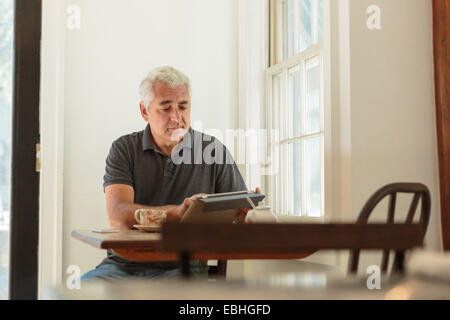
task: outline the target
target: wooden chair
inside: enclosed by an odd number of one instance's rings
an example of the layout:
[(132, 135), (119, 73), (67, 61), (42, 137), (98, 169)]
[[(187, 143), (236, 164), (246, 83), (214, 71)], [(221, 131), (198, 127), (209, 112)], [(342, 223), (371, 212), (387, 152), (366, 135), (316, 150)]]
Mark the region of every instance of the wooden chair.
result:
[[(414, 194), (411, 204), (409, 208), (405, 224), (412, 224), (419, 200), (421, 200), (420, 220), (419, 222), (422, 241), (426, 232), (429, 220), (431, 203), (429, 190), (425, 185), (418, 183), (395, 183), (384, 186), (373, 194), (363, 207), (356, 222), (358, 224), (367, 224), (369, 217), (375, 208), (385, 197), (389, 196), (388, 214), (387, 221), (388, 224), (393, 224), (394, 220), (395, 208), (397, 193), (405, 193)], [(349, 274), (356, 274), (358, 268), (360, 249), (355, 249), (350, 252), (349, 261)], [(392, 272), (403, 272), (404, 250), (396, 250), (392, 268)], [(383, 250), (381, 266), (381, 272), (385, 274), (388, 267), (390, 250)]]

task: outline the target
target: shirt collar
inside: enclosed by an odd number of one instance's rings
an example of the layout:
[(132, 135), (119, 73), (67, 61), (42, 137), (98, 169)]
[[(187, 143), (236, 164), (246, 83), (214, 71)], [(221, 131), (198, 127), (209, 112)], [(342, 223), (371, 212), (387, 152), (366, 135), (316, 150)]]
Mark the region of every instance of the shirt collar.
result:
[[(144, 130), (142, 142), (142, 145), (143, 151), (150, 150), (154, 150), (160, 152), (161, 152), (157, 146), (151, 133), (150, 124), (147, 124), (146, 128)], [(194, 132), (192, 128), (193, 127), (190, 127), (187, 134), (190, 134), (191, 139), (190, 141), (191, 143), (183, 145), (183, 147), (192, 148), (192, 145), (194, 137)]]

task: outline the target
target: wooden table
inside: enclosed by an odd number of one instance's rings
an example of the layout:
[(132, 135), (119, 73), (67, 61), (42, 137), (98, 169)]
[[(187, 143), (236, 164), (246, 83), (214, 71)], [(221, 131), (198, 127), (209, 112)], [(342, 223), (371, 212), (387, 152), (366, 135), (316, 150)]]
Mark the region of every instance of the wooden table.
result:
[(320, 249), (390, 249), (402, 252), (409, 249), (422, 246), (423, 242), (423, 235), (421, 226), (417, 224), (351, 224), (335, 223), (313, 224), (219, 224), (167, 223), (163, 225), (161, 233), (150, 233), (134, 230), (128, 230), (117, 233), (106, 234), (96, 233), (86, 230), (76, 230), (71, 233), (73, 237), (100, 249), (110, 249), (122, 257), (134, 261), (173, 261), (179, 259), (182, 266), (183, 274), (189, 275), (189, 260), (273, 259), (298, 259), (306, 257)]
[[(356, 224), (334, 223), (312, 224), (193, 224), (168, 223), (162, 226), (162, 249), (174, 252), (178, 252), (181, 262), (183, 274), (189, 275), (189, 259), (195, 259), (196, 255), (209, 253), (220, 254), (224, 256), (239, 254), (243, 256), (250, 256), (254, 254), (263, 254), (270, 256), (292, 255), (309, 252), (309, 254), (322, 249), (348, 249), (395, 250), (401, 253), (409, 249), (422, 246), (424, 233), (421, 224)], [(402, 258), (397, 261), (399, 270), (403, 272), (403, 262)]]
[[(118, 233), (98, 233), (87, 230), (73, 230), (72, 237), (99, 249), (111, 250), (120, 256), (128, 260), (138, 262), (161, 261), (175, 261), (180, 259), (177, 250), (164, 250), (162, 247), (162, 233), (146, 232), (138, 230), (125, 230)], [(263, 252), (249, 252), (241, 251), (239, 252), (229, 252), (225, 253), (221, 252), (195, 253), (189, 257), (195, 260), (229, 260), (252, 259), (298, 259), (305, 258), (314, 252), (269, 253)]]

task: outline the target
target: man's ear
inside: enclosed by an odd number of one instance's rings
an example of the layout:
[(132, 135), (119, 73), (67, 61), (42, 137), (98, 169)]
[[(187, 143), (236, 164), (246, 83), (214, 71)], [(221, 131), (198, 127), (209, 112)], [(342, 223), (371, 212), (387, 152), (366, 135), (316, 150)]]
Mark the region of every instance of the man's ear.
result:
[(142, 101), (140, 103), (140, 109), (141, 115), (146, 122), (150, 121), (149, 120), (149, 117), (147, 109)]

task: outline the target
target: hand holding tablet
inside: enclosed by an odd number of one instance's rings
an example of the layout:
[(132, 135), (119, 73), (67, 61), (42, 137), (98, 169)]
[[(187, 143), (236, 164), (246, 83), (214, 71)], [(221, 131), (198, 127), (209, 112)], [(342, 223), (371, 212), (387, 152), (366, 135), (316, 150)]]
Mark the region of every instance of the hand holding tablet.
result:
[[(195, 222), (200, 223), (204, 222), (219, 223), (231, 223), (235, 220), (242, 208), (251, 208), (258, 205), (258, 203), (264, 199), (265, 195), (251, 191), (240, 191), (234, 192), (216, 194), (212, 194), (200, 196), (195, 200), (191, 204), (181, 219), (181, 222)], [(259, 191), (258, 187), (255, 191)]]

